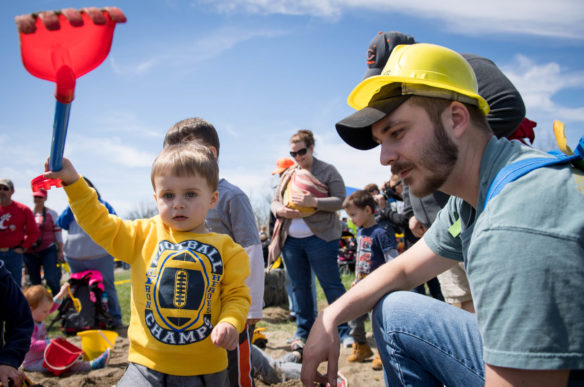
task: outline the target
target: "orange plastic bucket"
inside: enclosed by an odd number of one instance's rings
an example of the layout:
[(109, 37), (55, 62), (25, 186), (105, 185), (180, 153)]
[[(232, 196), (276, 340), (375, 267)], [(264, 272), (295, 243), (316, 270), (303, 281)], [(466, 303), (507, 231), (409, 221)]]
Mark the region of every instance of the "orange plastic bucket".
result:
[(65, 338), (57, 338), (50, 341), (49, 345), (45, 348), (43, 366), (55, 375), (59, 375), (65, 372), (77, 361), (83, 359), (83, 350), (70, 343)]

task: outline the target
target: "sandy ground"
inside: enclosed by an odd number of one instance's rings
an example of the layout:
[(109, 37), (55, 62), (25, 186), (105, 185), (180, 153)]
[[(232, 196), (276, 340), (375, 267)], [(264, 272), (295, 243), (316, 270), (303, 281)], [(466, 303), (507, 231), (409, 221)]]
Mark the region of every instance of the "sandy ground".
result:
[[(122, 376), (127, 366), (127, 356), (129, 345), (125, 332), (121, 332), (117, 340), (108, 366), (104, 369), (75, 374), (69, 373), (58, 377), (51, 374), (41, 373), (26, 373), (32, 382), (48, 387), (55, 386), (74, 386), (78, 387), (97, 386), (114, 386)], [(350, 386), (365, 386), (369, 387), (384, 386), (382, 371), (374, 371), (371, 367), (371, 362), (359, 363), (347, 363), (346, 358), (351, 352), (351, 348), (341, 348), (339, 368), (348, 380)], [(289, 332), (268, 330), (264, 332), (268, 339), (265, 351), (275, 358), (279, 357), (289, 350), (289, 345), (285, 342), (290, 336)], [(264, 308), (264, 317), (274, 321), (286, 319), (289, 314), (284, 309), (277, 307)], [(299, 380), (291, 380), (286, 382), (271, 385), (281, 387), (303, 386)], [(80, 347), (81, 345), (78, 337), (70, 337), (69, 340)], [(256, 379), (256, 386), (261, 387), (267, 385)], [(319, 370), (324, 373), (326, 368), (324, 363)]]

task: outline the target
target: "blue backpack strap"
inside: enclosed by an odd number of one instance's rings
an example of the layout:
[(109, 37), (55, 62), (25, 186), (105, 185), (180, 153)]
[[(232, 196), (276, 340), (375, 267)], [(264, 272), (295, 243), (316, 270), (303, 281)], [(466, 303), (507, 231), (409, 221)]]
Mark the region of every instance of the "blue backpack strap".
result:
[(579, 168), (583, 168), (584, 160), (584, 135), (580, 140), (578, 145), (572, 155), (566, 155), (560, 151), (554, 151), (548, 152), (556, 158), (546, 158), (542, 157), (525, 159), (508, 165), (501, 169), (492, 182), (488, 190), (483, 206), (483, 210), (491, 199), (498, 195), (503, 188), (509, 183), (513, 181), (535, 169), (547, 166), (559, 164), (572, 163)]

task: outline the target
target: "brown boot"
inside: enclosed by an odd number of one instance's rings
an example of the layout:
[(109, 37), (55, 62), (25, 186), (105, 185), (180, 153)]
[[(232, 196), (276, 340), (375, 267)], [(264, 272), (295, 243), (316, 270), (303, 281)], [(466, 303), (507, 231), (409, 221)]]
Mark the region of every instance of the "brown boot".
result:
[(374, 355), (368, 343), (360, 344), (355, 342), (353, 345), (353, 350), (351, 355), (347, 359), (348, 362), (361, 362)]
[(382, 370), (383, 368), (382, 362), (379, 354), (377, 354), (373, 360), (372, 363), (372, 369), (375, 370)]

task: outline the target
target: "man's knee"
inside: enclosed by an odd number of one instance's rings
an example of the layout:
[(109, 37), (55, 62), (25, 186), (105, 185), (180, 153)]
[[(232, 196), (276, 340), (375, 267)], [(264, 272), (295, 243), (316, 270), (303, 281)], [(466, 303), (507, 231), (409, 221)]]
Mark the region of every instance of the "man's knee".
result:
[(419, 315), (421, 311), (419, 307), (423, 302), (428, 300), (430, 297), (409, 291), (397, 291), (388, 294), (379, 300), (373, 310), (373, 324), (380, 326), (390, 325), (388, 326), (398, 325), (402, 322), (412, 321), (412, 319), (416, 319)]

